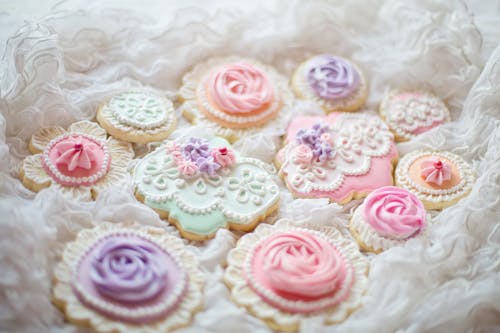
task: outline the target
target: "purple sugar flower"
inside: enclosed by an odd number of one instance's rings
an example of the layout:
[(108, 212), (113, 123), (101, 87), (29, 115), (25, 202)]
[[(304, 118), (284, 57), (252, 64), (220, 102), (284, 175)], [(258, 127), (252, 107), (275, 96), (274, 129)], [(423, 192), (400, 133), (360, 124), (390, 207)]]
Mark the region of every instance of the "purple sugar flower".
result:
[(318, 143), (313, 149), (313, 155), (318, 161), (323, 162), (329, 158), (333, 156), (334, 153), (332, 148), (330, 144), (322, 142), (323, 143)]
[(196, 160), (196, 163), (200, 171), (206, 173), (211, 177), (212, 177), (216, 176), (216, 172), (221, 166), (217, 163), (215, 162), (213, 157), (211, 156), (207, 156), (209, 157), (201, 157)]
[(206, 140), (192, 137), (188, 141), (182, 148), (183, 153), (186, 158), (194, 162), (195, 162), (200, 158), (207, 158), (210, 154), (208, 143)]
[(316, 123), (309, 129), (302, 129), (297, 132), (296, 136), (296, 140), (298, 144), (303, 144), (308, 146), (312, 150), (314, 158), (322, 162), (333, 156), (334, 151), (332, 147), (329, 143), (325, 142), (321, 139), (322, 134), (326, 133), (330, 130), (328, 126), (322, 126), (321, 123)]

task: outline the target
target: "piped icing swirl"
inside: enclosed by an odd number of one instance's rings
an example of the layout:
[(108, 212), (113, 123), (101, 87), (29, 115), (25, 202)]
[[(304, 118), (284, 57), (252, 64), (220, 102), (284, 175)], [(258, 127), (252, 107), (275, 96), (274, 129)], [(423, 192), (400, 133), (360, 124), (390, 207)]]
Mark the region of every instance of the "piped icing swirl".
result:
[(92, 142), (87, 142), (80, 136), (76, 136), (74, 137), (69, 137), (65, 140), (57, 143), (54, 148), (59, 155), (56, 160), (56, 165), (63, 164), (67, 166), (68, 171), (72, 171), (77, 168), (81, 168), (87, 170), (91, 169), (91, 163), (96, 161), (98, 154), (102, 153), (102, 151), (98, 145)]
[(209, 76), (206, 84), (208, 93), (219, 108), (230, 114), (246, 114), (260, 109), (273, 100), (274, 93), (272, 85), (264, 72), (250, 64), (244, 63), (235, 63), (221, 66), (213, 71)]
[(426, 216), (426, 211), (421, 201), (413, 194), (405, 189), (391, 186), (384, 186), (370, 193), (365, 200), (364, 205), (364, 215), (365, 219), (369, 224), (379, 235), (394, 239), (406, 239), (418, 233), (424, 227)]
[(421, 172), (420, 174), (423, 179), (428, 183), (432, 183), (438, 185), (442, 185), (444, 181), (449, 181), (452, 177), (452, 170), (451, 166), (447, 163), (437, 158), (430, 158), (430, 159), (423, 161), (420, 168)]
[(139, 238), (131, 239), (122, 239), (115, 237), (108, 240), (102, 246), (91, 264), (90, 279), (100, 294), (116, 302), (129, 304), (142, 303), (153, 299), (163, 292), (167, 283), (167, 271), (162, 261), (165, 254), (147, 242)]
[(325, 55), (321, 55), (311, 59), (309, 62), (309, 67), (306, 72), (306, 76), (309, 84), (315, 94), (320, 97), (329, 100), (331, 100), (348, 97), (359, 88), (360, 82), (360, 75), (350, 62), (343, 58), (335, 56)]
[[(249, 283), (268, 303), (281, 307), (286, 311), (294, 313), (305, 313), (314, 312), (342, 301), (349, 293), (348, 285), (352, 283), (351, 268), (333, 244), (318, 235), (302, 230), (295, 230), (274, 234), (265, 239), (254, 248), (247, 278), (251, 276)], [(268, 297), (269, 292), (276, 294), (280, 298), (288, 300), (288, 302), (276, 302), (272, 297)], [(261, 294), (260, 289), (264, 288), (267, 292)]]

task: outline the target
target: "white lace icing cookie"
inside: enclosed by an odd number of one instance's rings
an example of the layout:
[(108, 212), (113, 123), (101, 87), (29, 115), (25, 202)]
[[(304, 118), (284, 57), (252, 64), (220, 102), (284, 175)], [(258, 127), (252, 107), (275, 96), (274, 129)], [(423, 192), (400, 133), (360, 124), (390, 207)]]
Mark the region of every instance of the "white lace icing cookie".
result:
[(84, 201), (95, 199), (98, 193), (110, 186), (125, 183), (128, 178), (127, 166), (134, 155), (131, 144), (117, 140), (112, 137), (107, 138), (106, 131), (95, 123), (87, 121), (81, 121), (72, 124), (67, 131), (60, 127), (44, 128), (35, 133), (30, 141), (29, 148), (34, 155), (27, 156), (24, 160), (20, 172), (20, 177), (25, 186), (35, 192), (50, 186), (55, 187), (65, 195), (72, 198)]
[(175, 129), (176, 121), (172, 102), (169, 100), (146, 91), (137, 90), (133, 90), (115, 95), (98, 109), (97, 114), (97, 120), (104, 129), (111, 135), (124, 141), (136, 143), (145, 143), (164, 140)]
[(365, 114), (331, 113), (325, 117), (298, 117), (292, 120), (287, 131), (286, 145), (281, 149), (276, 158), (276, 162), (280, 167), (279, 173), (289, 189), (296, 197), (317, 198), (328, 197), (331, 201), (343, 204), (353, 199), (360, 198), (377, 188), (393, 184), (392, 171), (398, 156), (392, 134), (384, 123), (376, 116)]
[(284, 221), (280, 221), (275, 225), (260, 224), (254, 232), (243, 236), (227, 257), (228, 265), (223, 279), (230, 288), (233, 301), (246, 308), (251, 313), (264, 321), (273, 329), (281, 331), (297, 331), (302, 320), (315, 316), (321, 318), (324, 323), (331, 324), (343, 321), (352, 311), (361, 306), (361, 298), (367, 287), (367, 278), (368, 262), (359, 251), (355, 242), (343, 237), (335, 228), (314, 226), (296, 227)]
[(402, 91), (394, 90), (387, 94), (384, 98), (380, 106), (380, 114), (387, 123), (392, 131), (395, 133), (396, 141), (406, 141), (411, 139), (418, 135), (444, 123), (450, 121), (450, 114), (445, 104), (435, 96), (429, 93), (421, 91)]
[(314, 101), (323, 108), (325, 112), (340, 111), (355, 111), (361, 108), (365, 102), (367, 97), (367, 83), (360, 69), (350, 61), (342, 57), (325, 54), (310, 58), (299, 66), (292, 77), (292, 87), (297, 96), (300, 98)]
[(253, 135), (267, 129), (274, 131), (285, 124), (288, 117), (289, 109), (293, 100), (293, 96), (288, 86), (287, 79), (276, 72), (272, 67), (264, 65), (254, 60), (237, 57), (228, 57), (226, 58), (215, 58), (195, 66), (193, 70), (183, 77), (183, 84), (180, 90), (180, 97), (185, 101), (181, 107), (186, 118), (195, 123), (213, 130), (219, 136), (233, 142), (244, 136)]
[(183, 237), (193, 240), (203, 240), (213, 237), (218, 228), (225, 227), (237, 230), (250, 231), (264, 218), (278, 208), (279, 200), (279, 188), (270, 175), (272, 167), (258, 160), (239, 156), (224, 139), (216, 138), (209, 140), (193, 137), (181, 143), (169, 141), (142, 159), (134, 169), (134, 179), (137, 197), (147, 205), (156, 210), (161, 217), (176, 225)]
[(459, 156), (448, 152), (416, 151), (406, 155), (402, 158), (397, 166), (395, 174), (397, 186), (405, 188), (412, 192), (422, 201), (427, 209), (440, 209), (450, 206), (454, 204), (464, 197), (470, 192), (475, 179), (474, 174), (469, 164)]
[(65, 312), (66, 319), (78, 325), (89, 327), (98, 332), (145, 333), (166, 332), (188, 325), (194, 312), (198, 311), (202, 306), (202, 294), (204, 279), (194, 255), (187, 251), (182, 241), (176, 237), (169, 235), (162, 229), (134, 224), (130, 225), (122, 225), (103, 223), (96, 228), (82, 230), (77, 236), (76, 240), (66, 245), (61, 261), (57, 266), (54, 273), (53, 302)]
[(349, 228), (352, 234), (360, 246), (366, 251), (379, 253), (392, 247), (404, 244), (408, 240), (415, 237), (421, 237), (425, 234), (426, 226), (430, 220), (427, 216), (423, 203), (412, 193), (405, 189), (392, 186), (386, 186), (375, 190), (366, 197), (363, 203), (355, 210), (351, 220)]

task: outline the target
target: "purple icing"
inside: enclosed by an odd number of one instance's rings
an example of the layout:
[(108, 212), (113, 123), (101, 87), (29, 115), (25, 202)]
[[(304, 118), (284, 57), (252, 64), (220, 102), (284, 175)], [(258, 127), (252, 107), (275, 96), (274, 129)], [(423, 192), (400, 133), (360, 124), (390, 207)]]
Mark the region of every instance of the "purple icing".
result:
[(311, 148), (314, 158), (322, 162), (334, 156), (334, 152), (333, 148), (330, 143), (326, 142), (321, 139), (321, 135), (329, 131), (329, 126), (322, 126), (319, 122), (308, 129), (301, 129), (297, 132), (296, 136), (296, 140), (298, 144), (302, 144), (306, 145)]
[(162, 261), (165, 254), (139, 238), (127, 240), (118, 238), (110, 238), (101, 246), (99, 251), (92, 261), (90, 273), (90, 278), (98, 292), (104, 296), (116, 302), (129, 304), (140, 303), (150, 300), (158, 296), (164, 289), (167, 283), (167, 271)]
[(310, 60), (310, 67), (306, 74), (309, 84), (316, 95), (322, 98), (330, 100), (347, 97), (355, 91), (359, 86), (360, 77), (359, 74), (350, 62), (340, 57), (325, 55), (321, 55)]
[(199, 158), (196, 162), (197, 165), (200, 171), (206, 173), (211, 177), (215, 177), (216, 176), (216, 172), (221, 166), (217, 163), (215, 162), (214, 157), (210, 156), (206, 158)]
[(187, 143), (183, 146), (182, 150), (185, 157), (190, 160), (196, 162), (200, 157), (205, 158), (209, 156), (210, 154), (209, 146), (207, 140), (202, 139), (198, 138), (190, 138)]

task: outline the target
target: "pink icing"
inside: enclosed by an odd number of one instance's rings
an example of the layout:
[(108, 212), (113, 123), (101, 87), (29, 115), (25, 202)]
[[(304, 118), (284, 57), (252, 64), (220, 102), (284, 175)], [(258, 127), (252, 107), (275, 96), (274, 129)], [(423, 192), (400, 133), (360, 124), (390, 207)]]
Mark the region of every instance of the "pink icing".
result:
[(221, 147), (219, 148), (214, 148), (211, 153), (211, 155), (214, 159), (214, 161), (220, 165), (222, 167), (228, 167), (232, 166), (235, 162), (235, 156), (233, 152), (229, 149), (226, 147)]
[(312, 159), (313, 157), (313, 153), (310, 147), (304, 144), (300, 144), (296, 149), (296, 153), (295, 157), (297, 162), (300, 163), (305, 164), (309, 163)]
[[(137, 318), (130, 317), (124, 314), (120, 315), (114, 314), (109, 311), (107, 307), (102, 307), (87, 301), (90, 297), (93, 299), (98, 299), (110, 305), (127, 310), (139, 310), (146, 307), (151, 307), (159, 304), (167, 298), (181, 280), (187, 278), (185, 273), (167, 252), (154, 243), (137, 235), (116, 234), (104, 237), (95, 244), (80, 260), (75, 271), (75, 280), (83, 290), (84, 295), (74, 288), (76, 295), (80, 301), (96, 311), (110, 318), (136, 324), (145, 324), (159, 319), (164, 317), (178, 305), (186, 289), (178, 296), (173, 304), (162, 312), (153, 316), (146, 314)], [(143, 302), (133, 301), (126, 301), (109, 297), (101, 292), (92, 277), (93, 266), (100, 253), (101, 250), (108, 240), (130, 241), (130, 244), (142, 244), (142, 248), (146, 248), (154, 249), (157, 254), (161, 269), (167, 272), (166, 279), (164, 286), (160, 292), (152, 298), (144, 298)], [(128, 274), (131, 275), (135, 272), (131, 270)], [(118, 263), (111, 263), (115, 265)]]
[(91, 185), (95, 183), (106, 174), (109, 169), (111, 158), (104, 145), (92, 137), (81, 134), (72, 134), (57, 138), (47, 147), (44, 154), (48, 159), (42, 158), (42, 164), (45, 171), (58, 183), (62, 185), (69, 186)]
[(366, 198), (364, 204), (364, 215), (365, 219), (376, 232), (383, 236), (396, 239), (406, 239), (418, 233), (424, 227), (426, 216), (426, 211), (421, 201), (412, 193), (405, 189), (391, 186), (387, 186), (378, 189), (369, 194)]
[[(265, 239), (254, 248), (251, 264), (251, 272), (246, 272), (247, 279), (251, 274), (255, 279), (248, 282), (260, 296), (267, 302), (285, 311), (296, 313), (305, 313), (314, 312), (334, 305), (345, 299), (349, 293), (349, 288), (345, 288), (345, 284), (352, 283), (352, 279), (346, 279), (347, 272), (351, 269), (335, 247), (325, 239), (305, 231), (291, 231), (275, 234)], [(313, 302), (327, 297), (329, 300), (306, 307), (297, 307), (294, 301)], [(264, 293), (257, 287), (260, 286), (274, 294), (292, 302), (280, 302)]]
[(421, 171), (420, 176), (428, 183), (433, 183), (437, 185), (442, 185), (444, 181), (449, 181), (452, 177), (452, 169), (449, 164), (442, 161), (437, 158), (431, 158), (421, 163)]
[(272, 101), (274, 93), (272, 85), (264, 72), (257, 68), (249, 64), (243, 63), (236, 63), (222, 66), (213, 71), (209, 77), (207, 83), (207, 90), (213, 100), (220, 109), (232, 114), (243, 114), (258, 110), (268, 103)]
[(183, 161), (179, 161), (178, 169), (181, 173), (183, 175), (189, 177), (191, 177), (197, 174), (199, 170), (197, 165), (193, 162), (188, 160), (181, 160)]
[[(327, 197), (336, 202), (344, 202), (350, 198), (353, 193), (365, 193), (370, 192), (380, 187), (393, 184), (392, 172), (393, 166), (392, 161), (396, 159), (398, 154), (395, 144), (393, 142), (391, 149), (387, 155), (380, 157), (371, 157), (371, 169), (365, 174), (359, 175), (346, 176), (343, 181), (342, 186), (333, 191), (329, 191), (313, 190), (307, 195), (315, 198), (322, 197)], [(300, 129), (309, 128), (318, 123), (326, 125), (332, 126), (343, 113), (333, 112), (326, 117), (316, 116), (307, 116), (294, 118), (291, 122), (287, 130), (287, 136), (288, 140), (293, 140)], [(282, 165), (287, 157), (280, 151), (277, 156), (278, 160)], [(297, 197), (303, 194), (288, 187)]]

